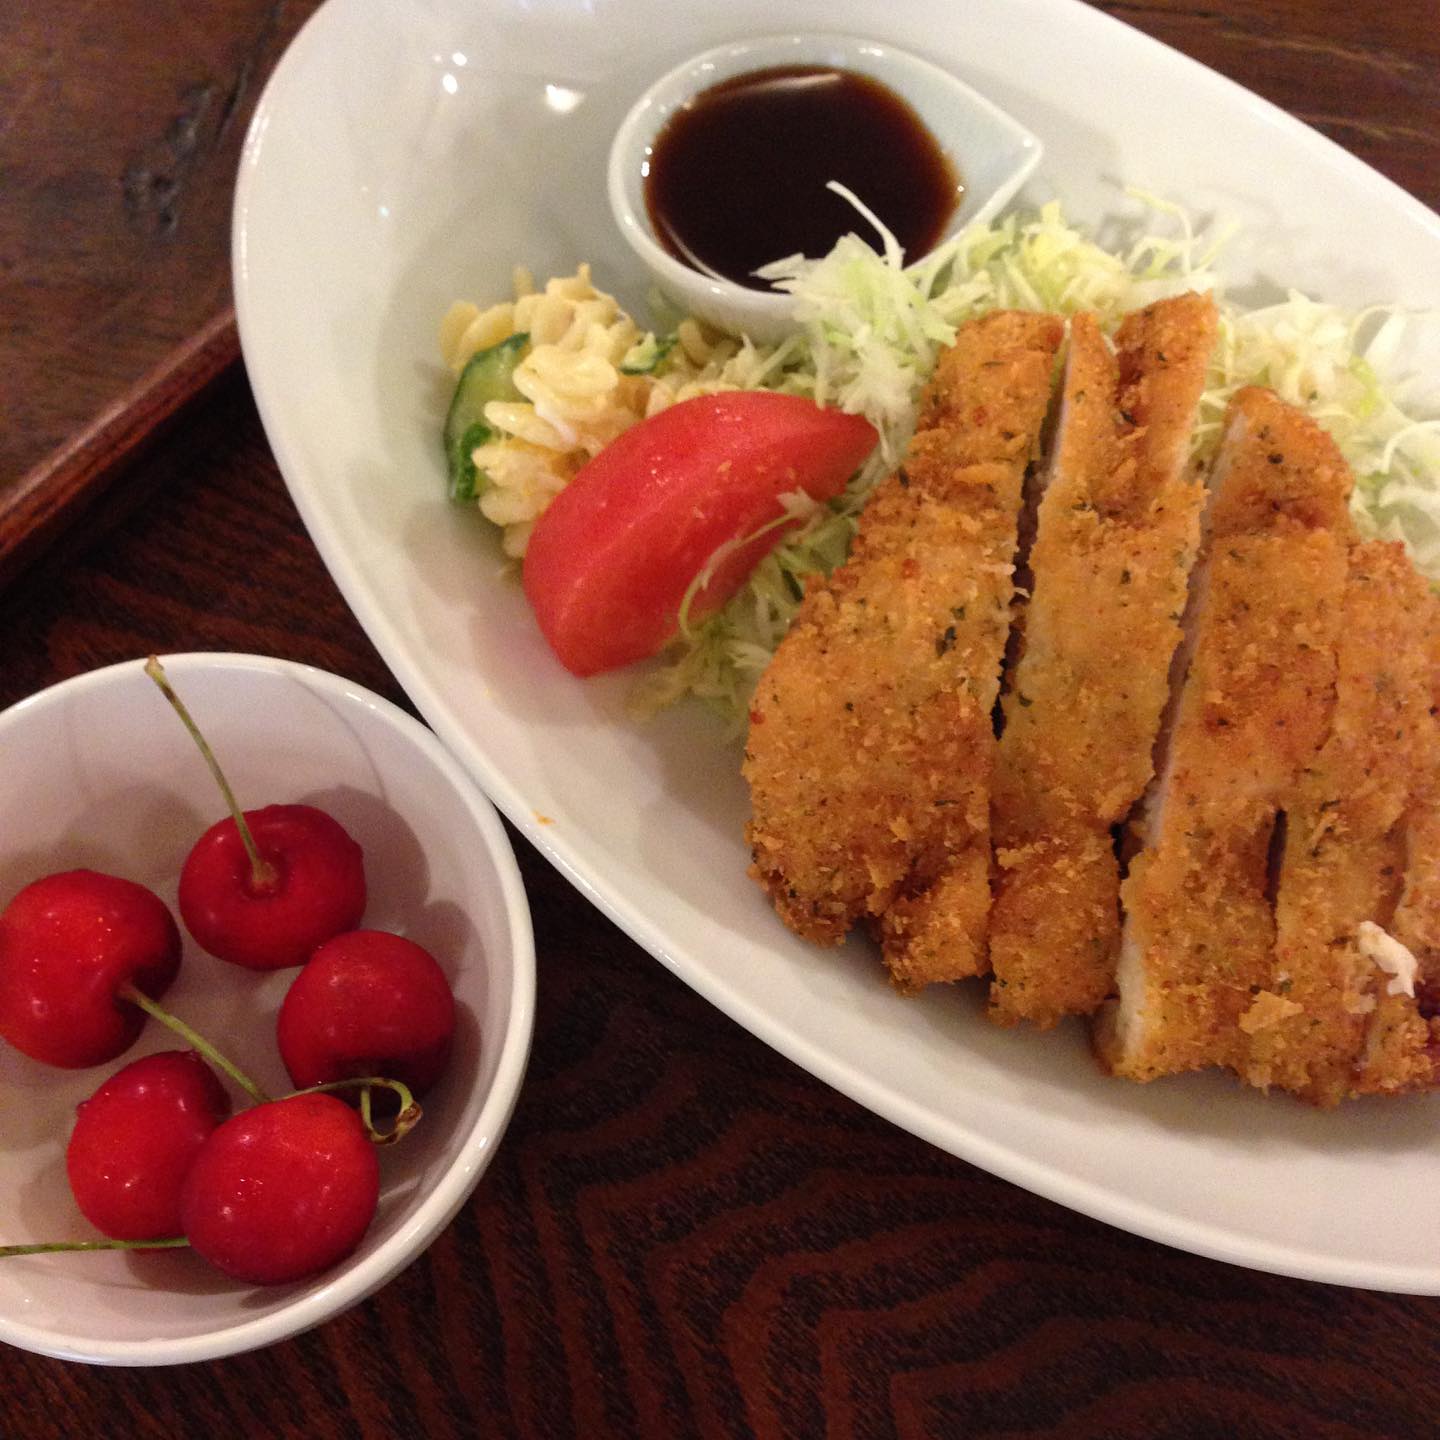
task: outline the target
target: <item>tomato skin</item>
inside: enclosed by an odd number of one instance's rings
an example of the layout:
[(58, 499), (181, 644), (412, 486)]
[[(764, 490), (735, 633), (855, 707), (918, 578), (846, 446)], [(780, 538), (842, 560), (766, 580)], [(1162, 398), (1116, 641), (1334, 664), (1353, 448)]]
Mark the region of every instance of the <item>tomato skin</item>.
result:
[[(720, 545), (753, 532), (782, 514), (778, 497), (800, 489), (818, 501), (837, 496), (878, 440), (875, 430), (864, 418), (821, 408), (803, 397), (767, 392), (728, 392), (682, 401), (629, 429), (580, 470), (534, 525), (525, 556), (522, 582), (543, 634), (565, 667), (580, 677), (620, 667), (653, 654), (675, 635), (683, 594)], [(691, 605), (695, 618), (723, 605), (791, 526), (778, 526), (728, 558)]]

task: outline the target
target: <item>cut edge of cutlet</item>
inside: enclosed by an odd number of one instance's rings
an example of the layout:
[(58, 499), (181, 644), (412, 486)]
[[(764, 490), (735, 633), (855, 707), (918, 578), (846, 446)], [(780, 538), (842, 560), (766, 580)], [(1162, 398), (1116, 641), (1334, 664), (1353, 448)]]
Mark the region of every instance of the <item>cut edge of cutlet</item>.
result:
[(1031, 560), (1035, 588), (1019, 619), (1026, 632), (1008, 680), (995, 790), (996, 901), (992, 913), (990, 1018), (1001, 1025), (1026, 1021), (1046, 1029), (1067, 1014), (1091, 1014), (1111, 992), (1119, 933), (1119, 872), (1111, 829), (1125, 819), (1150, 778), (1152, 751), (1169, 692), (1169, 675), (1198, 541), (1203, 485), (1187, 456), (1218, 321), (1212, 300), (1192, 292), (1146, 306), (1121, 322), (1115, 355), (1090, 314), (1073, 317), (1051, 468)]
[(1370, 956), (1379, 965), (1404, 967), (1407, 956), (1415, 969), (1408, 979), (1399, 973), (1377, 990), (1361, 1060), (1355, 1070), (1350, 1095), (1395, 1094), (1434, 1089), (1440, 1082), (1440, 600), (1430, 595), (1426, 627), (1430, 714), (1414, 756), (1413, 783), (1401, 829), (1404, 876), (1400, 898), (1389, 926), (1389, 939), (1404, 949), (1398, 955), (1382, 932), (1368, 934)]
[[(1337, 654), (1336, 698), (1329, 734), (1288, 803), (1275, 906), (1276, 928), (1273, 975), (1238, 1021), (1248, 1038), (1242, 1074), (1251, 1085), (1282, 1088), (1318, 1105), (1333, 1106), (1351, 1092), (1378, 1006), (1381, 972), (1365, 948), (1364, 924), (1390, 927), (1400, 898), (1405, 864), (1402, 820), (1415, 785), (1417, 757), (1432, 750), (1431, 679), (1426, 629), (1433, 603), (1428, 588), (1397, 542), (1357, 543), (1350, 552)], [(1414, 999), (1391, 1010), (1414, 1012)]]
[(897, 987), (907, 991), (982, 974), (987, 970), (985, 935), (991, 903), (990, 789), (996, 744), (992, 722), (1011, 625), (1019, 524), (1026, 474), (1038, 452), (1040, 435), (1051, 404), (1055, 358), (1064, 335), (1064, 324), (1056, 315), (999, 311), (966, 328), (941, 359), (915, 442), (923, 448), (932, 436), (937, 458), (957, 467), (1001, 462), (1010, 470), (1004, 492), (988, 515), (987, 566), (997, 578), (996, 609), (972, 622), (988, 628), (983, 672), (975, 675), (980, 706), (967, 737), (971, 822), (961, 847), (949, 845), (939, 854), (921, 854), (898, 893), (880, 916), (878, 930), (883, 956)]
[(1101, 1007), (1094, 1032), (1097, 1055), (1110, 1071), (1139, 1081), (1207, 1065), (1239, 1066), (1244, 1037), (1237, 1023), (1251, 993), (1268, 983), (1275, 926), (1267, 888), (1273, 820), (1327, 732), (1334, 689), (1336, 628), (1353, 528), (1347, 511), (1351, 476), (1331, 436), (1311, 418), (1260, 387), (1249, 387), (1232, 398), (1215, 462), (1206, 536), (1186, 613), (1186, 669), (1143, 807), (1145, 843), (1122, 887), (1125, 913), (1114, 1000)]
[[(903, 915), (947, 873), (957, 883), (972, 849), (988, 857), (988, 793), (993, 707), (1013, 588), (1014, 532), (1021, 480), (1048, 403), (1053, 359), (1063, 328), (1056, 317), (997, 311), (963, 328), (927, 386), (918, 430), (901, 468), (878, 485), (861, 515), (851, 557), (829, 577), (809, 584), (797, 617), (755, 689), (744, 772), (751, 789), (752, 872), (788, 926), (810, 939), (835, 944), (860, 920), (879, 928), (893, 976), (904, 989), (969, 971), (953, 962), (947, 974), (913, 960)], [(980, 896), (967, 893), (951, 915), (978, 907)]]
[(1331, 434), (1307, 413), (1281, 399), (1269, 388), (1249, 385), (1236, 392), (1227, 411), (1226, 431), (1239, 422), (1247, 427), (1246, 442), (1263, 449), (1264, 463), (1247, 466), (1237, 475), (1227, 472), (1213, 497), (1207, 534), (1217, 542), (1230, 535), (1277, 532), (1287, 529), (1329, 530), (1352, 535), (1349, 501), (1355, 480)]
[(1094, 493), (1092, 500), (1105, 514), (1143, 522), (1158, 496), (1164, 496), (1184, 474), (1209, 359), (1218, 332), (1218, 313), (1211, 296), (1193, 291), (1150, 304), (1125, 316), (1114, 338), (1120, 379), (1115, 403), (1123, 424), (1126, 460)]

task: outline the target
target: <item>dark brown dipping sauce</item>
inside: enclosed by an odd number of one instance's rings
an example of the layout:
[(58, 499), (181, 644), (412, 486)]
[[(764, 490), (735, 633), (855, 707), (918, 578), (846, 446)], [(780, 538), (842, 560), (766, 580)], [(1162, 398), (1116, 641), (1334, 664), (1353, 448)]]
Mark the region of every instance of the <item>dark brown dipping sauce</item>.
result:
[(953, 166), (911, 106), (882, 83), (856, 73), (827, 66), (788, 66), (760, 70), (734, 77), (702, 92), (673, 115), (655, 140), (645, 182), (646, 206), (657, 237), (669, 252), (690, 266), (764, 291), (769, 286), (751, 273), (767, 263), (799, 252), (814, 259), (826, 254), (843, 234), (854, 231), (870, 239), (866, 222), (853, 206), (824, 187), (832, 179), (845, 185), (888, 226), (910, 259), (917, 259), (940, 240), (964, 187)]

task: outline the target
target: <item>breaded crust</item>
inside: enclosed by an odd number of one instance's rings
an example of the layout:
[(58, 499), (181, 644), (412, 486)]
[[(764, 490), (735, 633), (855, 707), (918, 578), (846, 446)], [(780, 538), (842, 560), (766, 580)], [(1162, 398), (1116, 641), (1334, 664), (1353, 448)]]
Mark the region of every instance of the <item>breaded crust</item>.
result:
[(994, 745), (991, 717), (1010, 617), (1017, 514), (1023, 477), (1048, 405), (1054, 357), (1063, 329), (1054, 317), (998, 311), (965, 327), (940, 362), (922, 403), (920, 424), (901, 470), (877, 486), (863, 514), (850, 559), (830, 577), (811, 582), (796, 619), (756, 689), (743, 769), (752, 794), (751, 870), (788, 926), (817, 943), (836, 944), (858, 920), (876, 924), (893, 978), (905, 989), (975, 973), (984, 964), (984, 927), (989, 908), (989, 804)]
[(1350, 1094), (1390, 1094), (1435, 1088), (1440, 1079), (1436, 1066), (1440, 1064), (1440, 602), (1430, 595), (1425, 623), (1429, 711), (1411, 750), (1411, 788), (1400, 830), (1404, 871), (1401, 895), (1388, 929), (1418, 962), (1414, 996), (1390, 992), (1391, 981), (1377, 987), (1376, 1006), (1367, 1026), (1363, 1055), (1356, 1067)]
[(990, 930), (991, 1019), (1048, 1026), (1067, 1013), (1091, 1013), (1111, 991), (1119, 929), (1119, 875), (1109, 829), (1124, 818), (1147, 784), (1198, 535), (1204, 486), (1184, 460), (1217, 323), (1210, 299), (1191, 294), (1154, 304), (1124, 320), (1113, 357), (1092, 316), (1073, 318), (1055, 452), (1030, 561), (1034, 593), (1022, 612), (1023, 640), (1006, 695), (992, 810), (996, 850), (996, 895)]
[(1117, 976), (1118, 1000), (1101, 1011), (1096, 1051), (1115, 1073), (1139, 1080), (1210, 1065), (1244, 1066), (1246, 1039), (1238, 1021), (1271, 978), (1275, 923), (1267, 892), (1269, 849), (1277, 810), (1286, 805), (1329, 730), (1336, 674), (1336, 649), (1351, 532), (1346, 504), (1352, 478), (1332, 440), (1317, 424), (1267, 391), (1251, 387), (1232, 400), (1215, 466), (1207, 540), (1185, 624), (1191, 628), (1189, 661), (1156, 781), (1148, 797), (1144, 844), (1122, 888), (1125, 917)]
[[(1121, 463), (1096, 482), (1091, 500), (1109, 517), (1144, 523), (1149, 516), (1157, 493), (1181, 481), (1209, 357), (1215, 342), (1218, 318), (1212, 298), (1192, 292), (1152, 304), (1125, 317), (1115, 336), (1120, 387), (1115, 405), (1123, 427)], [(1183, 477), (1187, 490), (1196, 477)]]
[(1426, 627), (1433, 601), (1399, 544), (1357, 544), (1351, 552), (1339, 638), (1335, 704), (1330, 732), (1287, 805), (1283, 854), (1276, 895), (1274, 973), (1237, 1022), (1250, 1039), (1243, 1072), (1251, 1084), (1279, 1086), (1321, 1105), (1333, 1105), (1351, 1092), (1384, 976), (1358, 946), (1358, 926), (1365, 921), (1391, 926), (1402, 884), (1405, 864), (1403, 818), (1414, 786), (1417, 757), (1431, 749), (1426, 732), (1433, 729)]

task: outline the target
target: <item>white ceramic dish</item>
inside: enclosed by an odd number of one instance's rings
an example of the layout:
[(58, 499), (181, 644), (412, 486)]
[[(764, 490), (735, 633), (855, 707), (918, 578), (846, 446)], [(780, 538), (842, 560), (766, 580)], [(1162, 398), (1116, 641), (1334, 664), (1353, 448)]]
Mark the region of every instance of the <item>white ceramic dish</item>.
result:
[[(988, 1027), (970, 988), (908, 1002), (893, 994), (864, 947), (821, 953), (788, 936), (746, 876), (738, 755), (693, 711), (639, 729), (624, 718), (625, 678), (577, 684), (550, 657), (483, 521), (448, 508), (437, 429), (448, 385), (435, 359), (437, 322), (453, 298), (505, 295), (514, 261), (557, 275), (587, 258), (628, 303), (642, 302), (647, 281), (610, 222), (603, 189), (606, 146), (620, 118), (654, 76), (703, 46), (786, 27), (870, 34), (949, 67), (1043, 138), (1047, 157), (1023, 195), (1056, 199), (1112, 236), (1134, 212), (1121, 185), (1138, 184), (1242, 225), (1226, 256), (1233, 291), (1257, 299), (1288, 283), (1356, 307), (1379, 299), (1434, 306), (1440, 263), (1440, 219), (1335, 146), (1250, 94), (1075, 0), (892, 0), (736, 0), (722, 8), (694, 0), (522, 3), (518, 0), (330, 0), (302, 34), (270, 83), (244, 154), (235, 222), (236, 288), (243, 345), (268, 433), (311, 534), (364, 626), (431, 723), (502, 808), (580, 888), (662, 962), (763, 1039), (873, 1110), (992, 1172), (1118, 1226), (1211, 1256), (1331, 1282), (1439, 1293), (1440, 1105), (1434, 1097), (1357, 1105), (1324, 1115), (1202, 1075), (1137, 1088), (1098, 1075), (1079, 1027), (1042, 1037)], [(1440, 377), (1440, 343), (1420, 358)]]
[[(762, 343), (781, 339), (793, 328), (790, 297), (781, 291), (763, 292), (702, 272), (676, 259), (658, 243), (645, 199), (645, 178), (653, 143), (674, 114), (703, 91), (737, 75), (777, 66), (829, 65), (875, 79), (906, 100), (965, 182), (964, 192), (944, 235), (948, 237), (968, 225), (989, 221), (1007, 204), (1039, 163), (1043, 152), (1039, 139), (953, 73), (891, 45), (845, 35), (805, 33), (748, 38), (708, 49), (667, 72), (642, 93), (620, 124), (610, 148), (607, 171), (608, 199), (619, 230), (661, 289), (684, 310), (729, 331)], [(869, 225), (856, 214), (855, 229), (873, 240)]]
[[(369, 896), (365, 924), (406, 934), (432, 951), (453, 982), (458, 1009), (455, 1051), (416, 1131), (382, 1157), (382, 1194), (377, 1216), (355, 1256), (311, 1282), (262, 1290), (231, 1282), (185, 1251), (43, 1255), (0, 1261), (0, 1340), (61, 1358), (125, 1365), (171, 1365), (250, 1350), (314, 1326), (371, 1293), (417, 1255), (463, 1204), (491, 1158), (512, 1110), (527, 1056), (533, 1018), (534, 960), (528, 911), (515, 860), (497, 814), (433, 735), (410, 716), (355, 684), (305, 666), (238, 654), (167, 656), (166, 669), (212, 743), (243, 806), (306, 800), (332, 812), (365, 848)], [(189, 846), (224, 809), (194, 744), (137, 661), (78, 676), (0, 714), (0, 903), (43, 873), (85, 866), (149, 884), (173, 909), (178, 873)], [(96, 1238), (69, 1196), (63, 1160), (75, 1106), (127, 1060), (183, 1043), (152, 1020), (131, 1052), (109, 1065), (73, 1072), (42, 1066), (0, 1042), (0, 1220), (5, 1244)], [(208, 1035), (273, 1095), (291, 1090), (274, 1046), (274, 1015), (295, 971), (258, 974), (219, 962), (187, 940), (180, 976), (165, 997), (167, 1006)]]

